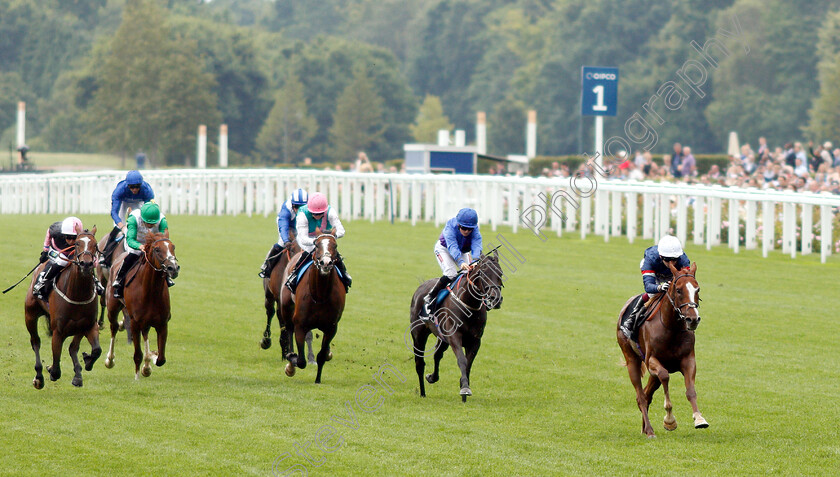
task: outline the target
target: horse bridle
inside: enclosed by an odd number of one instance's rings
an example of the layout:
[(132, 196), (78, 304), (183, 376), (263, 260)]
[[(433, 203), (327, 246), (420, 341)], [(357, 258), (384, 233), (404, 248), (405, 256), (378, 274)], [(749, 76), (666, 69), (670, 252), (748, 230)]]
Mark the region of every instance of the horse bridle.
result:
[[(96, 256), (99, 252), (98, 246), (96, 243), (95, 235), (87, 233), (83, 233), (78, 235), (77, 239), (73, 247), (73, 252), (74, 256), (71, 262), (80, 267), (83, 267), (80, 260), (84, 255), (89, 255), (94, 263), (94, 269), (96, 264)], [(94, 246), (95, 252), (88, 250), (83, 250), (81, 253), (77, 253), (77, 249), (80, 242), (78, 237), (82, 235), (90, 235), (93, 239)]]
[[(471, 277), (474, 271), (478, 277), (484, 273), (477, 265), (484, 259), (489, 259), (489, 254), (474, 260), (470, 265), (470, 267), (465, 278), (467, 279), (469, 286), (477, 287)], [(485, 298), (482, 297), (481, 304), (476, 308), (468, 306), (461, 300), (456, 295), (453, 290), (450, 295), (463, 306), (469, 309), (476, 311), (480, 310), (483, 306), (486, 310), (490, 309)], [(501, 298), (501, 290), (504, 286), (503, 282), (501, 285), (497, 285), (491, 284), (486, 291), (489, 292), (496, 291)]]
[(149, 259), (149, 254), (154, 248), (155, 244), (162, 241), (166, 241), (172, 243), (170, 239), (164, 237), (153, 241), (149, 250), (145, 251), (144, 256), (149, 264), (155, 271), (160, 272), (165, 271), (165, 263), (172, 261), (177, 261), (177, 257), (173, 254), (165, 259), (160, 263), (160, 268), (155, 267), (153, 263)]
[[(323, 237), (330, 237), (336, 240), (335, 236), (330, 234), (320, 234), (314, 239), (313, 244), (315, 244), (315, 248), (317, 251), (317, 242)], [(328, 271), (321, 268), (319, 261), (315, 259), (313, 250), (313, 261), (317, 269), (322, 273), (326, 273)], [(332, 256), (328, 248), (326, 256), (332, 259)]]
[[(687, 306), (694, 309), (698, 308), (699, 306), (698, 302), (689, 301), (681, 305), (677, 306), (671, 294), (671, 289), (666, 294), (672, 306), (677, 312), (679, 321), (686, 321), (686, 317), (683, 313), (681, 309)], [(687, 273), (683, 273), (685, 274), (678, 275), (672, 280), (674, 293), (676, 293), (677, 285), (678, 280), (685, 277), (695, 278), (694, 274)]]
[[(73, 247), (73, 251), (74, 255), (72, 263), (77, 266), (82, 270), (85, 270), (81, 263), (80, 258), (85, 255), (90, 255), (94, 263), (94, 267), (91, 267), (91, 276), (95, 275), (96, 254), (99, 253), (98, 245), (95, 245), (96, 253), (95, 253), (89, 250), (85, 250), (80, 253), (75, 253), (79, 243), (78, 237), (77, 240)], [(87, 305), (96, 299), (97, 296), (95, 284), (92, 289), (92, 297), (84, 301), (77, 301), (70, 298), (57, 287), (56, 285), (54, 289), (57, 295), (67, 302), (73, 305)], [(83, 233), (78, 235), (90, 235), (94, 238), (93, 243), (96, 244), (95, 237), (91, 234), (87, 234)]]

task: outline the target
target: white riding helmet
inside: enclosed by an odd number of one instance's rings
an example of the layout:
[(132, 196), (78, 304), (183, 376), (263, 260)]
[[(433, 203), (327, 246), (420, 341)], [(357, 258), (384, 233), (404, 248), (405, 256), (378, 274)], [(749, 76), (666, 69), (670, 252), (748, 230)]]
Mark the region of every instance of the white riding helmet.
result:
[(677, 237), (670, 235), (665, 235), (660, 240), (657, 247), (660, 257), (676, 258), (680, 257), (683, 253), (682, 245)]
[(81, 220), (76, 217), (71, 216), (63, 220), (61, 226), (61, 233), (67, 235), (78, 235), (82, 230), (82, 224)]

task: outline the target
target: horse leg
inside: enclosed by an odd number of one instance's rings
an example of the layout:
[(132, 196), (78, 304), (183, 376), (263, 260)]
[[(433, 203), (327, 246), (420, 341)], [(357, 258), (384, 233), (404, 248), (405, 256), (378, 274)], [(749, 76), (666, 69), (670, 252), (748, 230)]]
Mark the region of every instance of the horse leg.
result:
[(463, 402), (466, 402), (467, 397), (473, 395), (469, 386), (469, 378), (467, 372), (467, 359), (464, 353), (461, 341), (461, 336), (455, 335), (450, 338), (450, 345), (456, 357), (459, 368), (461, 372), (460, 385), (460, 394)]
[(692, 407), (695, 428), (700, 429), (709, 427), (708, 423), (704, 418), (699, 410), (697, 403), (697, 396), (695, 388), (696, 364), (694, 353), (692, 353), (681, 361), (681, 371), (685, 378), (686, 396)]
[[(321, 383), (321, 374), (324, 364), (328, 359), (331, 354), (330, 348), (330, 344), (335, 335), (337, 330), (335, 326), (326, 330), (321, 330), (324, 332), (322, 341), (322, 345), (316, 359), (317, 367), (316, 383)], [(310, 351), (311, 354), (311, 331), (306, 335), (309, 337)]]
[(449, 344), (439, 338), (438, 337), (436, 344), (436, 350), (434, 356), (434, 366), (433, 373), (426, 376), (426, 380), (431, 384), (436, 383), (439, 379), (439, 364), (445, 352), (448, 348)]
[(271, 321), (275, 314), (275, 299), (272, 292), (266, 287), (265, 294), (265, 299), (264, 304), (267, 318), (266, 321), (266, 327), (260, 345), (262, 349), (268, 349), (271, 345)]
[(95, 362), (100, 356), (102, 351), (99, 340), (100, 329), (98, 325), (94, 325), (85, 335), (91, 346), (91, 354), (89, 355), (85, 352), (82, 353), (86, 371), (91, 371)]
[(33, 381), (33, 386), (37, 389), (42, 389), (44, 385), (44, 378), (42, 373), (43, 367), (40, 355), (40, 349), (41, 341), (38, 332), (37, 326), (38, 316), (33, 317), (27, 314), (26, 319), (26, 325), (27, 329), (30, 334), (30, 338), (31, 346), (35, 354), (35, 367), (36, 375)]
[(305, 369), (307, 363), (304, 357), (305, 347), (305, 338), (308, 330), (305, 331), (302, 326), (299, 325), (295, 327), (295, 339), (297, 347), (298, 352), (296, 366), (301, 369)]
[(60, 359), (64, 338), (57, 330), (53, 330), (52, 335), (52, 342), (53, 364), (48, 369), (51, 381), (56, 381), (61, 377)]
[(117, 315), (118, 311), (108, 310), (108, 318), (110, 327), (111, 335), (109, 346), (109, 349), (104, 362), (106, 368), (111, 369), (114, 365), (114, 357), (115, 359), (114, 349), (116, 336), (119, 330), (119, 325), (117, 321)]
[[(628, 352), (623, 349), (630, 379), (636, 393), (637, 404), (642, 414), (643, 419), (642, 426), (642, 432), (649, 437), (656, 437), (649, 420), (648, 414), (649, 402), (646, 396), (645, 390), (643, 390), (641, 382), (642, 372), (642, 361), (634, 354), (627, 354), (633, 351)], [(650, 391), (651, 395), (658, 385), (658, 377), (653, 383), (654, 377), (652, 374), (647, 387)]]
[[(664, 419), (664, 429), (671, 431), (677, 428), (677, 423), (672, 411), (672, 405), (669, 392), (669, 380), (670, 376), (668, 372), (655, 357), (650, 357), (648, 364), (652, 380), (655, 374), (658, 378), (658, 381), (662, 384), (663, 390), (665, 396), (664, 407), (666, 411), (666, 415)], [(648, 400), (648, 406), (652, 401), (652, 397), (655, 387), (647, 396)], [(649, 379), (649, 385), (651, 384)]]
[[(143, 353), (141, 349), (141, 343), (140, 339), (141, 335), (140, 330), (138, 329), (132, 329), (130, 338), (133, 342), (135, 350), (133, 357), (135, 365), (135, 380), (139, 380), (140, 374), (140, 365), (143, 359)], [(139, 328), (139, 326), (134, 327)]]
[(150, 364), (152, 360), (152, 353), (151, 355), (148, 339), (149, 330), (145, 330), (141, 333), (142, 335), (144, 349), (143, 356), (143, 366), (141, 370), (141, 375), (144, 377), (149, 377), (151, 374), (151, 368)]
[(414, 347), (413, 351), (415, 362), (415, 367), (419, 381), (420, 397), (426, 397), (425, 390), (424, 373), (425, 367), (425, 348), (430, 332), (426, 326), (412, 328), (413, 347)]
[(73, 364), (74, 376), (72, 380), (72, 385), (78, 387), (82, 387), (82, 377), (81, 373), (82, 367), (78, 359), (78, 353), (80, 341), (83, 336), (82, 334), (77, 334), (72, 339), (68, 351)]
[(164, 323), (164, 324), (157, 328), (156, 329), (158, 350), (154, 358), (154, 362), (157, 367), (163, 366), (166, 362), (165, 353), (165, 349), (168, 333), (168, 323)]
[[(307, 362), (310, 364), (314, 364), (317, 362), (313, 350), (312, 342), (313, 340), (313, 334), (311, 330), (306, 334), (305, 343), (306, 341), (308, 351), (307, 356)], [(323, 344), (322, 347), (323, 349)]]
[(476, 339), (473, 343), (466, 354), (467, 362), (467, 378), (469, 379), (470, 374), (473, 363), (481, 344), (480, 339)]

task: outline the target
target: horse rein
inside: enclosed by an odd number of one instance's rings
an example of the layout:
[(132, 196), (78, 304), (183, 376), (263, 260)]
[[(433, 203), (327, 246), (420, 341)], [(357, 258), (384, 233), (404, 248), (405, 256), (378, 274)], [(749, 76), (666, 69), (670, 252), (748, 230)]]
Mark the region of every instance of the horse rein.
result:
[[(450, 291), (450, 296), (461, 305), (473, 311), (480, 311), (484, 307), (488, 312), (490, 308), (483, 297), (478, 308), (468, 306), (456, 295), (455, 291), (448, 287)], [(474, 288), (478, 288), (472, 279), (471, 276), (474, 270), (479, 276), (482, 273), (477, 266), (485, 257), (477, 259), (470, 265), (465, 278), (467, 279), (468, 285)], [(495, 290), (501, 297), (501, 289), (505, 284), (500, 285), (493, 285), (489, 286), (487, 292), (491, 292)]]
[[(78, 301), (70, 299), (67, 295), (62, 292), (58, 286), (54, 286), (54, 291), (65, 301), (73, 305), (86, 305), (94, 301), (97, 297), (95, 284), (93, 285), (91, 298), (90, 298), (85, 301)], [(96, 262), (96, 254), (88, 250), (85, 250), (80, 253), (75, 253), (75, 250), (79, 242), (78, 239), (72, 248), (74, 249), (74, 256), (72, 262), (74, 264), (83, 270), (80, 258), (85, 255), (90, 255), (95, 265)], [(94, 277), (94, 271), (95, 267), (92, 267), (90, 275)], [(96, 248), (96, 253), (98, 253), (98, 245)], [(94, 244), (96, 242), (94, 236)], [(87, 234), (79, 234), (82, 235), (89, 235)]]
[[(686, 317), (683, 313), (681, 309), (687, 306), (694, 309), (698, 308), (699, 304), (695, 302), (691, 301), (686, 302), (679, 306), (677, 306), (673, 298), (672, 299), (670, 289), (666, 294), (672, 306), (677, 312), (679, 321), (685, 321)], [(673, 284), (674, 293), (676, 293), (677, 283), (679, 279), (686, 277), (695, 278), (693, 274), (686, 273), (684, 274), (675, 276), (672, 282)], [(661, 314), (660, 317), (661, 320)]]

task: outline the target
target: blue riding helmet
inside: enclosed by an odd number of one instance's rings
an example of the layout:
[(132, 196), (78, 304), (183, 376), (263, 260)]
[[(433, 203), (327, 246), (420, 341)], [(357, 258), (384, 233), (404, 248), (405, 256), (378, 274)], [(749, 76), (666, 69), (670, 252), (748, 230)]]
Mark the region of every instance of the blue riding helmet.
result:
[(477, 213), (474, 209), (468, 208), (462, 208), (458, 213), (456, 217), (459, 226), (466, 228), (473, 229), (478, 226), (478, 218)]
[(309, 197), (307, 192), (303, 189), (298, 189), (292, 193), (290, 197), (291, 204), (295, 206), (299, 206), (306, 205), (308, 201)]
[(132, 170), (127, 173), (125, 181), (127, 185), (131, 186), (132, 185), (140, 185), (144, 182), (141, 173), (136, 170)]

